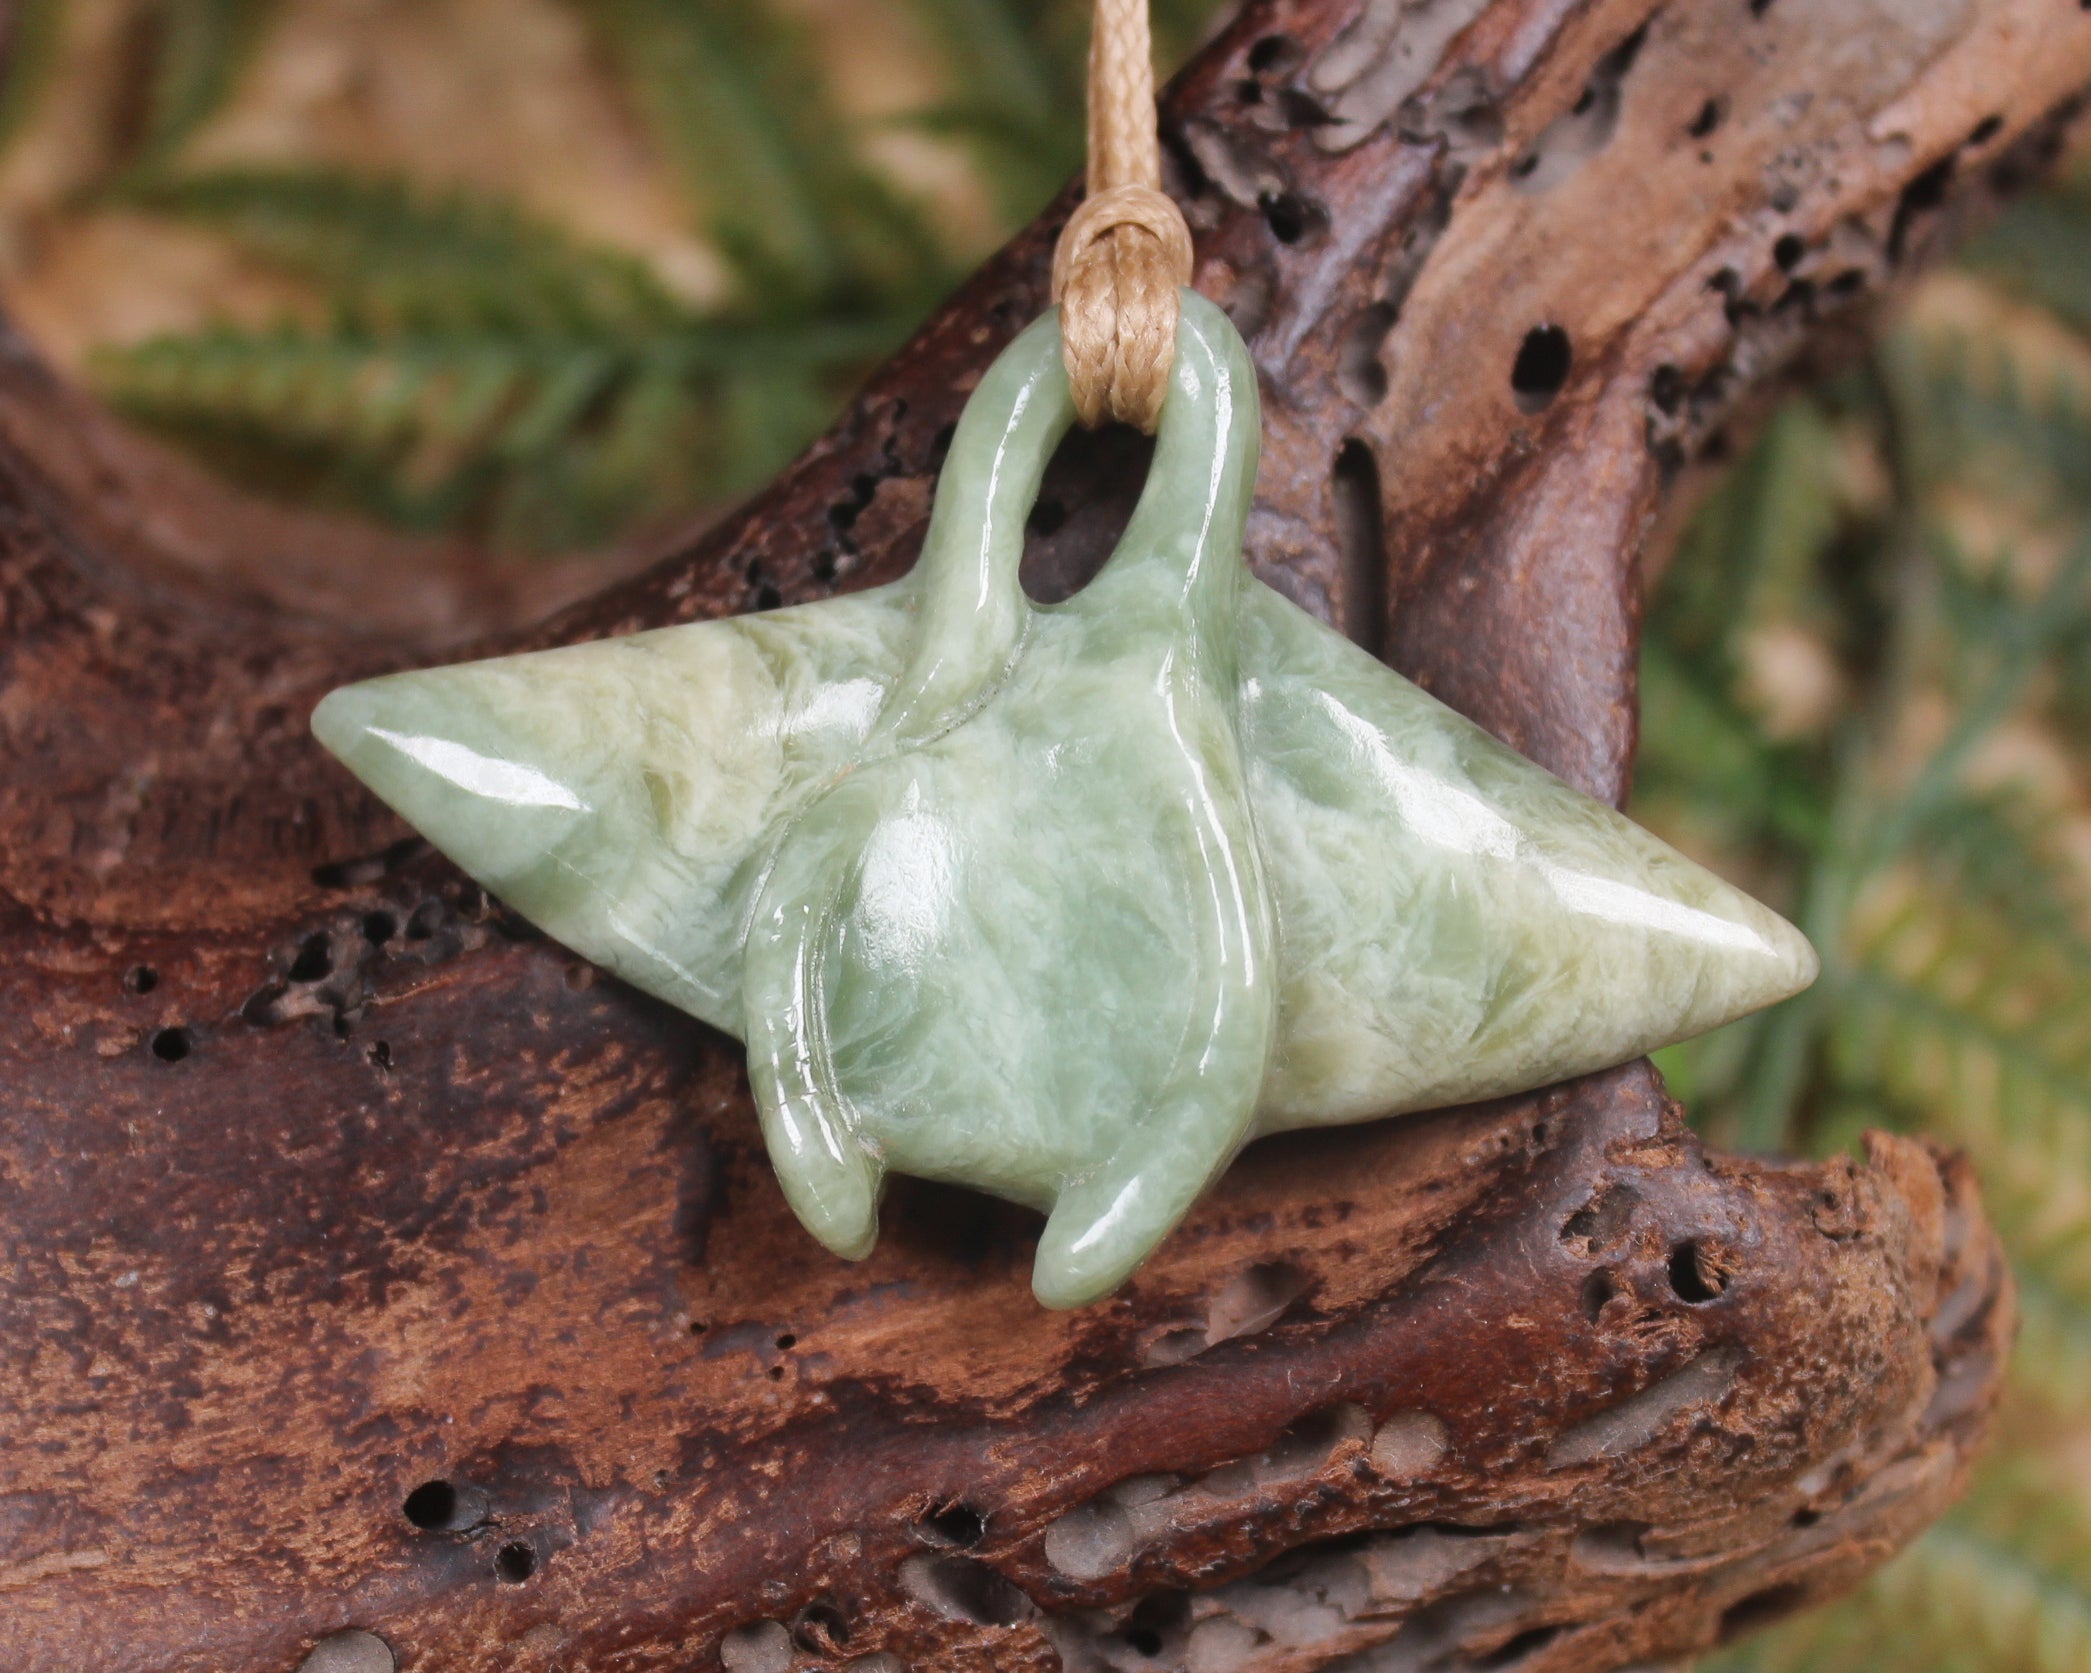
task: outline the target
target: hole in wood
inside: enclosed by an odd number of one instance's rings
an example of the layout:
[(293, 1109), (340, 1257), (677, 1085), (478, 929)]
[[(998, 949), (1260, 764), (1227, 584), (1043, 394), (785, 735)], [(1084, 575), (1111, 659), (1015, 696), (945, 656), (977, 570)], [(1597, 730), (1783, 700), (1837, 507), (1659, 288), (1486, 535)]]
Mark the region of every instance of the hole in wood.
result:
[(1273, 237), (1287, 246), (1299, 244), (1326, 230), (1328, 220), (1325, 210), (1295, 192), (1263, 193), (1257, 201)]
[(298, 1665), (297, 1673), (394, 1673), (397, 1665), (394, 1653), (384, 1639), (369, 1631), (349, 1630), (332, 1634), (320, 1640)]
[(1696, 1305), (1713, 1301), (1725, 1292), (1730, 1276), (1723, 1263), (1697, 1240), (1685, 1240), (1672, 1249), (1669, 1265), (1669, 1279), (1674, 1292), (1687, 1303)]
[(850, 1629), (841, 1609), (830, 1600), (820, 1599), (805, 1606), (794, 1619), (791, 1629), (791, 1637), (798, 1647), (814, 1655), (832, 1656), (844, 1653), (850, 1637)]
[(1642, 1544), (1643, 1537), (1650, 1531), (1648, 1524), (1634, 1521), (1616, 1521), (1582, 1529), (1574, 1537), (1570, 1546), (1570, 1560), (1577, 1567), (1590, 1572), (1608, 1574), (1626, 1574), (1645, 1568), (1649, 1561)]
[(719, 1644), (719, 1658), (728, 1673), (787, 1673), (794, 1658), (792, 1638), (781, 1622), (761, 1621), (737, 1628), (724, 1635)]
[(1951, 152), (1908, 181), (1899, 195), (1888, 239), (1888, 252), (1891, 260), (1899, 260), (1904, 252), (1910, 227), (1916, 219), (1938, 209), (1943, 203), (1957, 165), (1957, 152)]
[(123, 984), (127, 991), (136, 995), (150, 994), (158, 985), (159, 978), (156, 971), (149, 965), (141, 964), (131, 968), (124, 977)]
[(295, 983), (312, 983), (322, 980), (332, 973), (333, 963), (331, 947), (328, 937), (323, 933), (314, 933), (303, 942), (287, 973), (288, 979)]
[(1131, 1518), (1123, 1508), (1101, 1497), (1068, 1511), (1049, 1526), (1043, 1546), (1048, 1563), (1059, 1572), (1080, 1580), (1097, 1579), (1120, 1568), (1132, 1555), (1137, 1534)]
[(1627, 1185), (1607, 1185), (1567, 1218), (1561, 1227), (1560, 1238), (1564, 1245), (1579, 1246), (1583, 1253), (1594, 1254), (1615, 1244), (1626, 1232), (1639, 1199), (1637, 1192)]
[(394, 843), (376, 854), (323, 864), (314, 868), (311, 874), (314, 884), (323, 888), (339, 889), (371, 883), (393, 872), (428, 849), (427, 841), (418, 837), (408, 837)]
[(1339, 448), (1331, 470), (1332, 511), (1341, 555), (1344, 590), (1341, 622), (1347, 637), (1374, 656), (1382, 656), (1388, 627), (1388, 568), (1381, 483), (1376, 458), (1369, 446), (1357, 438), (1350, 438)]
[(1564, 1629), (1558, 1625), (1544, 1625), (1528, 1629), (1517, 1634), (1495, 1651), (1476, 1661), (1473, 1665), (1478, 1669), (1502, 1670), (1512, 1668), (1535, 1658), (1561, 1636)]
[(947, 1547), (963, 1548), (977, 1544), (985, 1535), (985, 1516), (971, 1505), (960, 1500), (951, 1502), (922, 1518), (918, 1524), (918, 1531), (927, 1543)]
[(490, 1503), (486, 1494), (475, 1488), (459, 1485), (444, 1479), (432, 1479), (421, 1484), (408, 1493), (402, 1504), (402, 1514), (415, 1528), (436, 1532), (461, 1532), (481, 1525), (490, 1514)]
[(163, 1062), (176, 1063), (183, 1061), (191, 1054), (192, 1040), (187, 1030), (179, 1026), (160, 1029), (152, 1036), (150, 1048), (153, 1056)]
[(1681, 408), (1685, 392), (1685, 380), (1679, 368), (1672, 364), (1665, 363), (1657, 366), (1650, 379), (1649, 394), (1651, 402), (1665, 415), (1675, 416)]
[(533, 1575), (537, 1566), (537, 1554), (531, 1545), (522, 1541), (512, 1541), (500, 1547), (494, 1559), (494, 1573), (500, 1581), (507, 1584), (522, 1584)]
[(408, 1494), (402, 1505), (402, 1512), (411, 1524), (425, 1530), (441, 1530), (449, 1527), (456, 1502), (456, 1490), (449, 1481), (432, 1480), (423, 1483)]
[(1337, 368), (1338, 384), (1348, 398), (1366, 409), (1377, 407), (1387, 396), (1390, 378), (1380, 357), (1386, 340), (1398, 314), (1393, 304), (1383, 301), (1362, 309), (1353, 321), (1340, 350)]
[(1282, 34), (1270, 34), (1259, 38), (1251, 47), (1247, 55), (1247, 64), (1252, 71), (1261, 74), (1292, 68), (1299, 63), (1303, 55), (1300, 45), (1292, 37)]
[(1609, 145), (1618, 127), (1624, 83), (1646, 39), (1646, 24), (1626, 37), (1594, 65), (1586, 83), (1571, 109), (1548, 124), (1509, 171), (1514, 186), (1521, 192), (1542, 192), (1557, 186)]
[(1724, 1397), (1733, 1383), (1741, 1355), (1731, 1347), (1705, 1350), (1675, 1372), (1559, 1434), (1546, 1452), (1547, 1468), (1557, 1469), (1620, 1456), (1651, 1442), (1671, 1420), (1695, 1406), (1713, 1406)]
[(899, 1574), (904, 1589), (938, 1615), (976, 1625), (1012, 1626), (1036, 1611), (1026, 1594), (984, 1563), (968, 1557), (919, 1554), (904, 1560)]
[(1728, 1607), (1721, 1616), (1718, 1632), (1718, 1642), (1725, 1644), (1754, 1632), (1798, 1610), (1806, 1602), (1807, 1588), (1797, 1583), (1789, 1583), (1771, 1587), (1751, 1595)]
[(1312, 1280), (1302, 1268), (1286, 1260), (1254, 1263), (1228, 1280), (1211, 1298), (1205, 1335), (1208, 1345), (1264, 1330), (1310, 1287)]
[(1432, 1414), (1421, 1411), (1395, 1413), (1380, 1424), (1371, 1441), (1368, 1454), (1371, 1464), (1390, 1480), (1409, 1480), (1426, 1474), (1440, 1462), (1448, 1449), (1448, 1438), (1444, 1423)]
[(1511, 387), (1519, 408), (1528, 413), (1538, 413), (1549, 404), (1565, 384), (1572, 364), (1572, 348), (1567, 331), (1558, 325), (1544, 324), (1529, 331), (1522, 342), (1511, 371)]
[(1120, 1635), (1124, 1643), (1138, 1655), (1153, 1660), (1180, 1661), (1182, 1643), (1190, 1627), (1191, 1603), (1188, 1594), (1178, 1591), (1163, 1591), (1143, 1598), (1135, 1607)]

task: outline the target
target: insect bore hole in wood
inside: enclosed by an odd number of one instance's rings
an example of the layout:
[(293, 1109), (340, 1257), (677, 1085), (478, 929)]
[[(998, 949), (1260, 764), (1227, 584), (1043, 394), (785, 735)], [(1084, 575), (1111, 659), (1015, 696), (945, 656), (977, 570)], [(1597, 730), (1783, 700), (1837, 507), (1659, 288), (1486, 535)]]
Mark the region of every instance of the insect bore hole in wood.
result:
[(1697, 1240), (1686, 1240), (1676, 1245), (1672, 1252), (1669, 1268), (1670, 1283), (1676, 1294), (1689, 1304), (1698, 1305), (1717, 1299), (1727, 1288), (1727, 1276)]
[(327, 934), (320, 932), (307, 937), (287, 972), (288, 980), (298, 983), (312, 983), (322, 980), (332, 973), (333, 965), (331, 946)]
[(1567, 331), (1556, 324), (1544, 324), (1533, 328), (1526, 334), (1513, 364), (1510, 381), (1514, 396), (1520, 409), (1528, 414), (1542, 411), (1564, 386), (1572, 364), (1572, 347)]
[(536, 1570), (538, 1558), (534, 1548), (526, 1542), (512, 1541), (502, 1546), (495, 1556), (494, 1571), (499, 1580), (507, 1584), (520, 1584), (528, 1580)]
[(483, 1524), (491, 1513), (491, 1503), (483, 1491), (442, 1479), (432, 1479), (422, 1483), (407, 1494), (401, 1506), (402, 1515), (416, 1528), (430, 1532), (466, 1532)]
[(963, 1501), (953, 1501), (923, 1518), (917, 1527), (926, 1542), (940, 1546), (962, 1548), (977, 1544), (985, 1535), (985, 1518), (978, 1510)]

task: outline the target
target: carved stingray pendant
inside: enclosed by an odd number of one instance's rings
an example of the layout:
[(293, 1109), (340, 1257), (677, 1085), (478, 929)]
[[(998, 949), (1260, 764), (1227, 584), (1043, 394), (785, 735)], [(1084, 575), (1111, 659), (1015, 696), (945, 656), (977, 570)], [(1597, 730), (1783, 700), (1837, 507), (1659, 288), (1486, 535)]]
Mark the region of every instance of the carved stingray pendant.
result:
[(816, 1237), (851, 1258), (872, 1248), (882, 1179), (893, 1170), (975, 1186), (1047, 1211), (1033, 1286), (1046, 1305), (1073, 1306), (1114, 1289), (1252, 1136), (1492, 1097), (1617, 1063), (1740, 1016), (1808, 985), (1817, 963), (1797, 930), (1618, 814), (1552, 778), (1251, 577), (1239, 556), (1259, 443), (1255, 376), (1240, 338), (1218, 309), (1188, 290), (1151, 477), (1119, 547), (1095, 581), (1064, 605), (1032, 606), (1017, 582), (1025, 522), (1049, 456), (1073, 419), (1053, 314), (1019, 336), (971, 396), (946, 462), (921, 563), (899, 584), (803, 607), (370, 681), (329, 695), (312, 717), (319, 738), (443, 851), (557, 939), (636, 985), (745, 1040), (766, 1138), (787, 1199)]

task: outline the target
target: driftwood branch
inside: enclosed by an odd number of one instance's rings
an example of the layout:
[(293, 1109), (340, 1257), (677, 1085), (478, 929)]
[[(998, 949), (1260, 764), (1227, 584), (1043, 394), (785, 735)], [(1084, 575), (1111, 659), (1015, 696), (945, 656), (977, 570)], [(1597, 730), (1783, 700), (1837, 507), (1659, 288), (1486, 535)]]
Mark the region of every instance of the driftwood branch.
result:
[[(416, 548), (235, 501), (110, 424), (9, 342), (0, 361), (0, 1541), (0, 1652), (18, 1670), (783, 1669), (1589, 1670), (1662, 1665), (1852, 1584), (1938, 1512), (1981, 1436), (2010, 1327), (2009, 1281), (1962, 1165), (1884, 1138), (1861, 1164), (1783, 1167), (1704, 1154), (1643, 1064), (1503, 1104), (1260, 1144), (1120, 1299), (1069, 1316), (1041, 1314), (1023, 1281), (1035, 1220), (981, 1199), (902, 1181), (873, 1259), (844, 1267), (796, 1229), (766, 1171), (735, 1046), (580, 967), (435, 860), (313, 748), (304, 718), (323, 689), (526, 617), (530, 601)], [(1566, 778), (1616, 801), (1630, 774), (1640, 555), (1649, 530), (1734, 412), (1837, 338), (1952, 228), (2046, 159), (2091, 77), (2091, 15), (2071, 0), (1253, 0), (1166, 99), (1172, 185), (1198, 232), (1198, 282), (1244, 326), (1264, 375), (1269, 437), (1250, 543), (1257, 571)], [(916, 553), (942, 443), (971, 378), (1039, 305), (1062, 204), (985, 268), (804, 460), (734, 518), (626, 584), (481, 648), (549, 642), (815, 597), (899, 576)], [(1142, 444), (1111, 432), (1068, 447), (1048, 484), (1027, 566), (1044, 597), (1080, 584), (1138, 484)]]

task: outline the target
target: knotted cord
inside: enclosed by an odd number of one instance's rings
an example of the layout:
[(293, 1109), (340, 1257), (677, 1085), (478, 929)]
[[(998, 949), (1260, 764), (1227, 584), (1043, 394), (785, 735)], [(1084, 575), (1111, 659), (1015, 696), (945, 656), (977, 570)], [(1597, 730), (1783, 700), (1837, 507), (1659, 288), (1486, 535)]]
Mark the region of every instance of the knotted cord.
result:
[(1192, 277), (1192, 247), (1188, 228), (1178, 206), (1161, 191), (1148, 0), (1096, 0), (1089, 61), (1087, 196), (1063, 231), (1055, 252), (1051, 290), (1062, 311), (1063, 356), (1079, 420), (1089, 428), (1114, 419), (1153, 433), (1167, 392), (1179, 311), (1178, 292)]

